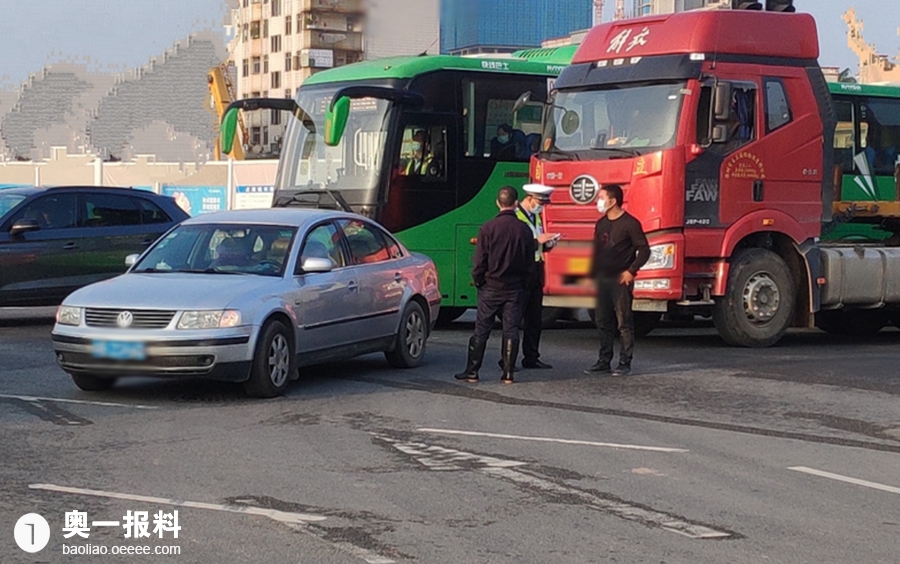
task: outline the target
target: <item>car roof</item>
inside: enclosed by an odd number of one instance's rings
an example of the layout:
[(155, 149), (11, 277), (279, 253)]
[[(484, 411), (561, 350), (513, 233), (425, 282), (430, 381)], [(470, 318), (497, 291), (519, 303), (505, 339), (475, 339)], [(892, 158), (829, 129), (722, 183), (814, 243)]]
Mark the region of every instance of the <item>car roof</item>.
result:
[(332, 210), (305, 208), (268, 208), (262, 209), (234, 210), (205, 214), (185, 220), (182, 224), (189, 225), (226, 223), (248, 223), (282, 225), (288, 225), (300, 227), (307, 224), (329, 219), (350, 218), (367, 219), (356, 214)]
[(138, 194), (153, 197), (159, 197), (155, 193), (147, 191), (126, 187), (91, 186), (87, 185), (73, 185), (69, 186), (54, 186), (50, 187), (24, 186), (12, 187), (3, 189), (0, 193), (9, 193), (28, 196), (36, 194), (69, 191), (94, 191), (113, 192), (125, 194)]

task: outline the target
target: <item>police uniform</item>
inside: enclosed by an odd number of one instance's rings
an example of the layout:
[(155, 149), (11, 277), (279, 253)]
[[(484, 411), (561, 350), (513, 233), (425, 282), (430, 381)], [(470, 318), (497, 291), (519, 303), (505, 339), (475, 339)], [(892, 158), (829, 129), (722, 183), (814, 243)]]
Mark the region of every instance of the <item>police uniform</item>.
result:
[[(536, 247), (534, 257), (535, 267), (526, 285), (523, 307), (524, 330), (522, 343), (523, 359), (522, 365), (526, 368), (551, 368), (551, 366), (539, 361), (540, 354), (539, 350), (542, 328), (542, 316), (543, 288), (545, 283), (544, 254), (555, 246), (555, 242), (549, 242), (542, 245), (537, 242), (537, 238), (544, 233), (541, 217), (540, 213), (532, 214), (526, 211), (520, 203), (516, 212), (517, 217), (528, 226), (536, 242)], [(543, 204), (549, 203), (553, 188), (537, 184), (525, 184), (524, 191), (529, 195), (537, 199)]]
[(477, 301), (477, 312), (474, 335), (470, 338), (466, 370), (462, 373), (455, 375), (455, 379), (473, 382), (478, 381), (478, 371), (481, 367), (486, 345), (496, 316), (501, 316), (503, 329), (502, 362), (503, 371), (502, 382), (509, 383), (513, 382), (512, 374), (519, 348), (519, 326), (522, 316), (522, 297), (535, 265), (535, 240), (531, 231), (518, 219), (514, 210), (508, 209), (500, 212), (496, 218), (487, 222), (480, 228), (477, 238), (472, 276), (478, 290)]

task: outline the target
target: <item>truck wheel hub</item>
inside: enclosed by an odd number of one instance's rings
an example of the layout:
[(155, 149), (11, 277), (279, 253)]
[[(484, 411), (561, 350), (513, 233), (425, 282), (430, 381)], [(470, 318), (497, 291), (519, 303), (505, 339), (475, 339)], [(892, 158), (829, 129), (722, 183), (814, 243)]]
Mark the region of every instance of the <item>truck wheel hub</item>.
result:
[(780, 301), (780, 293), (776, 284), (768, 273), (761, 272), (755, 274), (748, 279), (743, 292), (743, 304), (746, 316), (752, 323), (761, 324), (769, 322), (777, 313)]

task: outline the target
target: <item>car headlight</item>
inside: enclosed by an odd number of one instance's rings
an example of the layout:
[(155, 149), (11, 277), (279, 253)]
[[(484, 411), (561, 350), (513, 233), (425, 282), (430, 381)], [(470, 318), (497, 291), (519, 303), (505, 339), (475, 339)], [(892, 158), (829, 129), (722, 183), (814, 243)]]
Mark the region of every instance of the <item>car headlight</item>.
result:
[(675, 268), (675, 244), (665, 244), (663, 245), (650, 246), (650, 257), (646, 264), (640, 270), (662, 270)]
[(226, 310), (222, 311), (187, 311), (183, 312), (176, 328), (185, 330), (198, 329), (228, 328), (239, 326), (241, 319), (240, 312), (235, 310)]
[(647, 279), (645, 280), (636, 280), (634, 288), (636, 290), (646, 290), (650, 291), (663, 290), (669, 290), (671, 287), (671, 279)]
[(63, 325), (80, 326), (83, 316), (83, 308), (62, 305), (58, 309), (56, 319), (57, 323)]

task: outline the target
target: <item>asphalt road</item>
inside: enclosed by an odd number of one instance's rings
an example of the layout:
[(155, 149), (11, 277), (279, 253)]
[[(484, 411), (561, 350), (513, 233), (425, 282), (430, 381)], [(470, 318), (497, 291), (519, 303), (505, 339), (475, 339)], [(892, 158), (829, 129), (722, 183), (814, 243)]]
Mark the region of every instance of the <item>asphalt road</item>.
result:
[[(459, 385), (450, 376), (462, 366), (471, 324), (463, 322), (431, 335), (425, 365), (409, 372), (391, 369), (379, 354), (307, 370), (285, 397), (266, 401), (245, 399), (239, 386), (200, 381), (126, 380), (102, 394), (81, 392), (55, 364), (49, 339), (52, 310), (0, 312), (0, 563), (35, 562), (360, 563), (754, 563), (897, 563), (900, 552), (900, 380), (898, 370), (900, 331), (890, 330), (868, 340), (845, 340), (814, 331), (791, 332), (779, 347), (760, 351), (726, 348), (710, 328), (664, 328), (638, 343), (633, 377), (595, 378), (580, 373), (596, 359), (596, 334), (585, 324), (570, 324), (545, 332), (543, 354), (554, 370), (520, 372), (513, 387), (499, 384), (499, 334), (494, 335), (479, 385)], [(123, 526), (91, 526), (87, 537), (64, 538), (65, 512), (84, 511), (87, 521), (121, 521), (129, 511), (148, 511), (150, 538), (125, 538)], [(46, 517), (50, 526), (49, 546), (34, 555), (18, 549), (11, 533), (18, 518), (31, 511)], [(179, 510), (179, 535), (154, 533), (154, 514)], [(111, 551), (131, 546), (181, 550), (178, 556), (112, 556)], [(107, 556), (65, 555), (73, 547), (108, 551)]]

